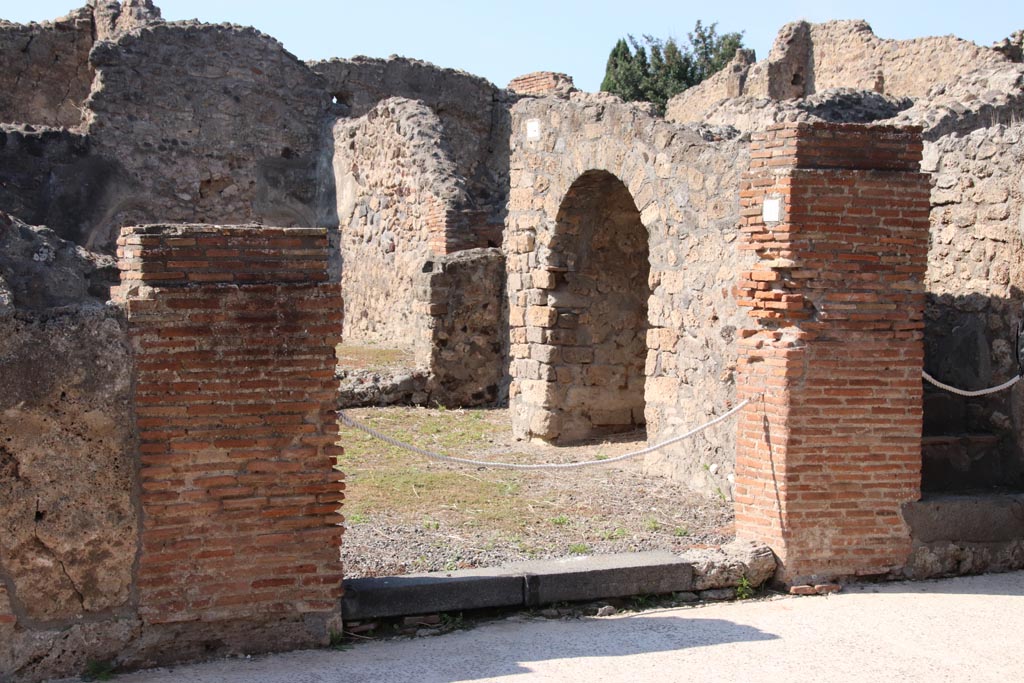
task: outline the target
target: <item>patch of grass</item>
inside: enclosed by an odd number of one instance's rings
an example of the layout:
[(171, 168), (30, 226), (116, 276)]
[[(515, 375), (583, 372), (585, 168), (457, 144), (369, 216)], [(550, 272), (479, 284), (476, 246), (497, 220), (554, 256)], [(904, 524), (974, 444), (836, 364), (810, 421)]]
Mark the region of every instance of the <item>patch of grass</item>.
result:
[(423, 528), (427, 530), (438, 530), (440, 527), (440, 522), (433, 520), (428, 519), (423, 521)]
[(351, 344), (341, 344), (336, 347), (336, 353), (339, 367), (347, 369), (356, 369), (376, 371), (406, 368), (411, 368), (415, 364), (414, 355), (411, 350), (384, 347), (368, 343), (359, 345)]
[(689, 536), (690, 532), (687, 527), (675, 527), (672, 534), (676, 537), (684, 537)]
[(751, 585), (749, 581), (744, 575), (740, 580), (736, 588), (736, 597), (741, 600), (745, 600), (754, 597), (756, 591), (755, 587)]
[(353, 512), (345, 515), (345, 519), (347, 523), (354, 524), (358, 524), (365, 523), (369, 521), (369, 516), (365, 514), (358, 512)]
[(585, 543), (574, 543), (570, 544), (568, 549), (570, 554), (577, 555), (584, 555), (590, 553), (591, 549), (589, 545)]
[(604, 540), (617, 540), (625, 537), (627, 533), (625, 528), (618, 527), (612, 530), (605, 530), (601, 532), (601, 538)]
[(550, 519), (551, 524), (558, 526), (564, 526), (569, 524), (570, 520), (568, 516), (563, 514), (557, 516)]
[(331, 630), (329, 636), (329, 649), (340, 651), (343, 651), (352, 649), (352, 644), (346, 641), (344, 633), (336, 630)]
[(653, 608), (657, 603), (656, 599), (652, 596), (648, 595), (640, 595), (631, 597), (630, 601), (632, 609), (636, 611), (641, 611)]
[(647, 518), (644, 522), (644, 529), (652, 532), (660, 530), (662, 528), (662, 524), (653, 518)]
[(85, 670), (82, 674), (82, 679), (86, 681), (108, 681), (115, 677), (115, 664), (110, 660), (89, 660), (86, 665)]

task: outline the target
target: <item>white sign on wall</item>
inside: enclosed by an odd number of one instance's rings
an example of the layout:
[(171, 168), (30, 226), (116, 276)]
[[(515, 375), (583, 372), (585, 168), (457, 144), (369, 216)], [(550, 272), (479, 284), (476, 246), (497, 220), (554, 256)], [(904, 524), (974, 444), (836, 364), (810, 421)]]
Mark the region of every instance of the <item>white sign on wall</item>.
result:
[(530, 119), (526, 121), (526, 128), (527, 140), (533, 141), (534, 140), (539, 140), (541, 135), (541, 127), (539, 119)]
[(782, 198), (765, 198), (762, 208), (762, 220), (766, 223), (777, 223), (782, 221)]

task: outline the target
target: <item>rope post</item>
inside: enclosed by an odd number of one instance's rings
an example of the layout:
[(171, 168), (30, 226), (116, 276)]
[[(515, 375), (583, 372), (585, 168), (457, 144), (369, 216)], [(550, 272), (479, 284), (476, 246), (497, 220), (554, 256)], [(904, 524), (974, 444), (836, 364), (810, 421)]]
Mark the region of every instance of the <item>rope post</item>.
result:
[(755, 251), (761, 260), (740, 278), (740, 304), (749, 308), (754, 325), (741, 333), (738, 399), (764, 394), (740, 415), (737, 437), (736, 525), (738, 536), (767, 542), (781, 559), (779, 580), (790, 583), (891, 572), (901, 568), (910, 553), (910, 536), (900, 508), (920, 496), (924, 279), (929, 221), (929, 181), (918, 169), (922, 147), (919, 130), (822, 123), (775, 125), (752, 137), (752, 163), (741, 190), (742, 248)]

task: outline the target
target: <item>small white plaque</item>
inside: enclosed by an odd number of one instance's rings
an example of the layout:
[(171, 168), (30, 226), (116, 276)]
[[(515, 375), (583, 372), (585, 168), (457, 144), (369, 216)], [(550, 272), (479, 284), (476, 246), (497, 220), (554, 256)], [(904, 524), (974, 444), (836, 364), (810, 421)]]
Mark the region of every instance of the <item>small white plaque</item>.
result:
[(527, 140), (539, 140), (541, 136), (541, 127), (539, 119), (530, 119), (526, 121), (526, 126)]
[(782, 218), (782, 202), (781, 198), (766, 198), (763, 203), (762, 212), (762, 218), (765, 223), (774, 223), (781, 222)]

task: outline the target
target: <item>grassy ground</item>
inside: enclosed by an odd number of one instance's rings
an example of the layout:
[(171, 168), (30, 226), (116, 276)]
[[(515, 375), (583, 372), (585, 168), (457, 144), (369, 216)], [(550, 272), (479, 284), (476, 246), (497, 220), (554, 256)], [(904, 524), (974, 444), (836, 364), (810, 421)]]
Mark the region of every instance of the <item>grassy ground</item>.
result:
[(356, 369), (374, 371), (388, 370), (413, 367), (414, 361), (412, 351), (371, 344), (352, 345), (341, 344), (336, 347), (339, 368), (350, 370)]
[[(517, 471), (440, 463), (389, 445), (353, 428), (342, 428), (342, 442), (346, 450), (337, 465), (348, 477), (344, 512), (348, 529), (343, 547), (350, 576), (486, 565), (517, 559), (648, 549), (678, 549), (691, 545), (723, 542), (731, 536), (731, 505), (696, 497), (675, 483), (642, 474), (638, 460), (592, 468), (549, 471)], [(518, 442), (512, 438), (507, 409), (442, 409), (391, 407), (347, 410), (347, 414), (391, 436), (430, 450), (463, 457), (516, 462), (568, 462), (613, 456), (645, 445), (642, 433), (575, 447), (556, 447)]]

